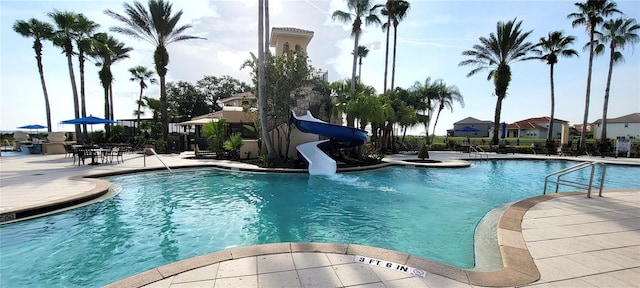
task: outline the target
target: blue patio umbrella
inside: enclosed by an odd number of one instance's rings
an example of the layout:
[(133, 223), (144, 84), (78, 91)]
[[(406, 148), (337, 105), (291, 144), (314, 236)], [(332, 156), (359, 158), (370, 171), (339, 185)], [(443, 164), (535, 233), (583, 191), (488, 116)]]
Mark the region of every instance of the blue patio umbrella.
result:
[(114, 124), (118, 122), (116, 121), (110, 120), (92, 116), (91, 115), (87, 117), (76, 118), (76, 119), (67, 120), (60, 122), (63, 124), (79, 124), (77, 125), (86, 124), (90, 125), (97, 124)]
[(25, 129), (42, 129), (47, 127), (42, 125), (37, 124), (33, 124), (31, 125), (27, 125), (19, 127), (16, 128)]
[(67, 124), (82, 125), (84, 124), (91, 125), (91, 129), (93, 129), (93, 124), (114, 124), (118, 122), (116, 121), (110, 120), (97, 117), (90, 115), (91, 116), (67, 120), (60, 122), (63, 124)]
[[(37, 124), (30, 124), (32, 125), (28, 125), (17, 127), (18, 128), (23, 129), (36, 130), (36, 134), (38, 133), (38, 129), (48, 128), (45, 126)], [(31, 130), (29, 134), (33, 134)]]

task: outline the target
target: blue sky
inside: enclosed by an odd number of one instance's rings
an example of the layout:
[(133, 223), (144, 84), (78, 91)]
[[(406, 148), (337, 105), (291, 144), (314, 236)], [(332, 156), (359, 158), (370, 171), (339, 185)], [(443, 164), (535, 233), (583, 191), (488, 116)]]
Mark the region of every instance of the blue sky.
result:
[[(556, 118), (575, 124), (582, 123), (585, 95), (588, 52), (581, 49), (589, 38), (583, 27), (573, 28), (566, 15), (578, 11), (572, 1), (440, 1), (414, 0), (405, 20), (399, 26), (396, 77), (396, 86), (408, 88), (416, 81), (424, 82), (427, 77), (442, 79), (448, 84), (457, 86), (464, 97), (465, 107), (455, 106), (453, 112), (443, 111), (435, 133), (442, 135), (455, 122), (470, 116), (483, 120), (493, 120), (496, 98), (492, 96), (493, 86), (484, 73), (467, 78), (470, 67), (459, 67), (458, 63), (466, 59), (461, 53), (479, 42), (478, 38), (496, 31), (496, 22), (517, 18), (525, 31), (533, 30), (529, 41), (536, 42), (551, 31), (560, 30), (577, 38), (574, 48), (580, 53), (580, 58), (561, 58), (555, 68), (556, 100)], [(183, 23), (194, 25), (189, 34), (208, 38), (169, 45), (170, 59), (168, 81), (188, 81), (193, 83), (207, 75), (230, 75), (249, 83), (249, 71), (238, 69), (251, 52), (257, 51), (257, 1), (220, 1), (191, 0), (173, 2), (174, 10), (183, 9)], [(123, 1), (14, 1), (0, 0), (1, 25), (0, 48), (0, 130), (13, 130), (25, 124), (46, 124), (44, 103), (31, 40), (12, 31), (14, 21), (35, 18), (49, 21), (46, 13), (57, 10), (81, 13), (101, 25), (100, 32), (118, 24), (101, 12), (108, 8), (121, 14)], [(316, 32), (307, 50), (313, 66), (328, 71), (330, 81), (350, 78), (352, 40), (349, 34), (350, 25), (332, 21), (330, 15), (336, 9), (347, 10), (344, 1), (281, 1), (271, 0), (271, 27), (296, 27)], [(502, 110), (502, 120), (509, 123), (532, 117), (549, 116), (549, 68), (544, 62), (533, 60), (512, 64), (512, 80)], [(54, 131), (70, 131), (74, 127), (57, 123), (73, 118), (71, 87), (65, 58), (60, 49), (46, 43), (44, 49), (44, 69), (50, 97)], [(640, 51), (636, 47), (623, 50), (626, 61), (614, 67), (608, 114), (610, 118), (640, 112)], [(123, 35), (113, 35), (134, 49), (130, 58), (113, 66), (116, 119), (131, 118), (140, 87), (129, 80), (129, 68), (140, 64), (153, 69), (152, 46)], [(363, 61), (362, 78), (365, 84), (373, 86), (380, 92), (383, 85), (385, 35), (379, 27), (366, 27), (360, 43), (368, 46), (371, 51)], [(608, 51), (594, 62), (589, 122), (601, 118), (608, 63)], [(97, 68), (89, 64), (86, 71), (88, 113), (103, 117), (102, 89), (97, 76)], [(628, 17), (640, 20), (640, 1), (617, 1), (618, 7)], [(159, 87), (154, 85), (144, 93), (148, 96), (159, 98)], [(412, 134), (424, 134), (424, 128), (417, 127)]]

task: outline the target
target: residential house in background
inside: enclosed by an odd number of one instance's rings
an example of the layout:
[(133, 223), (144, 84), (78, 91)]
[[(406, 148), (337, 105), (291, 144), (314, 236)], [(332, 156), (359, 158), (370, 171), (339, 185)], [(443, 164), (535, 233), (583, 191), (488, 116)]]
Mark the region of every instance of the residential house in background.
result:
[[(506, 138), (531, 138), (546, 139), (547, 135), (550, 117), (544, 116), (546, 117), (539, 117), (526, 119), (512, 123), (507, 125), (507, 131)], [(552, 130), (552, 138), (560, 138), (563, 124), (568, 124), (568, 121), (558, 119), (554, 119)]]
[[(640, 139), (640, 113), (634, 113), (615, 118), (611, 118), (607, 119), (607, 138), (612, 139)], [(593, 124), (595, 129), (594, 134), (595, 139), (601, 139), (602, 129), (602, 119), (597, 119)]]
[[(447, 135), (454, 137), (466, 137), (464, 136), (473, 137), (489, 137), (489, 130), (491, 129), (493, 122), (491, 121), (480, 120), (472, 117), (468, 117), (466, 118), (454, 123), (453, 129), (447, 130)], [(473, 129), (465, 129), (463, 128), (468, 127), (477, 129), (479, 131), (462, 131), (465, 130), (475, 130)]]

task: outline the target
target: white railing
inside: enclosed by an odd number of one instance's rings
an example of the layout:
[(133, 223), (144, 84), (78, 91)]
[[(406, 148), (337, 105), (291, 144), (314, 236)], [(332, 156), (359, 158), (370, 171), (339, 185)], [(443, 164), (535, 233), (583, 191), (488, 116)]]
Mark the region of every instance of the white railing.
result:
[(483, 157), (484, 156), (488, 161), (489, 156), (488, 155), (481, 147), (474, 145), (470, 146), (469, 147), (469, 152), (470, 156), (473, 149), (474, 154), (474, 158), (478, 157), (479, 156), (481, 160)]
[[(558, 189), (560, 184), (573, 187), (587, 189), (587, 197), (591, 199), (591, 191), (593, 186), (593, 182), (595, 171), (595, 166), (600, 165), (602, 166), (602, 172), (600, 176), (599, 191), (599, 196), (602, 197), (602, 193), (603, 185), (605, 179), (606, 173), (606, 164), (599, 162), (583, 162), (578, 164), (561, 170), (550, 174), (545, 177), (545, 181), (543, 195), (546, 194), (548, 183), (555, 183), (556, 185), (555, 192), (558, 193)], [(589, 180), (589, 184), (561, 179), (561, 177), (568, 174), (589, 167), (590, 167), (591, 171)], [(557, 176), (554, 182), (549, 179), (549, 178), (553, 176)]]
[(153, 148), (145, 148), (144, 151), (144, 157), (143, 159), (144, 167), (146, 167), (146, 161), (147, 151), (151, 152), (152, 154), (156, 156), (156, 157), (164, 166), (169, 172), (173, 174), (172, 170), (166, 165), (155, 151)]

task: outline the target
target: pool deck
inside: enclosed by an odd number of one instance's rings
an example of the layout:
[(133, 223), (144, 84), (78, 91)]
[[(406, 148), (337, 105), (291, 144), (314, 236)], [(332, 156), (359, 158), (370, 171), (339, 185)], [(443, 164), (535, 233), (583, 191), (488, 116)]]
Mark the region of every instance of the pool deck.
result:
[[(125, 279), (114, 279), (110, 287), (379, 287), (483, 287), (488, 286), (517, 287), (640, 287), (640, 188), (629, 191), (607, 191), (600, 198), (595, 191), (589, 200), (584, 192), (552, 194), (526, 199), (513, 204), (503, 212), (498, 222), (497, 237), (503, 265), (502, 269), (461, 269), (434, 261), (380, 248), (351, 244), (313, 243), (280, 243), (230, 249), (188, 259), (153, 269)], [(35, 213), (45, 213), (63, 202), (99, 201), (107, 197), (109, 183), (91, 176), (157, 169), (165, 169), (157, 157), (138, 154), (126, 154), (124, 163), (76, 166), (63, 155), (32, 155), (0, 157), (0, 222), (10, 222), (13, 217), (26, 218)], [(462, 167), (470, 165), (464, 158), (473, 158), (472, 154), (430, 151), (430, 159), (443, 162), (423, 164), (403, 161), (416, 155), (392, 155), (385, 159), (387, 163), (417, 166)], [(212, 166), (236, 170), (262, 170), (254, 166), (230, 161), (185, 159), (191, 154), (159, 155), (160, 159), (172, 168), (204, 166)], [(581, 161), (603, 161), (613, 164), (640, 165), (640, 159), (586, 157), (561, 157), (537, 155), (490, 154), (489, 158), (562, 159)], [(399, 267), (415, 268), (428, 272), (424, 278), (397, 271)], [(372, 265), (381, 263), (371, 259), (389, 261), (393, 269)], [(367, 264), (355, 263), (356, 255), (368, 257)]]

